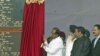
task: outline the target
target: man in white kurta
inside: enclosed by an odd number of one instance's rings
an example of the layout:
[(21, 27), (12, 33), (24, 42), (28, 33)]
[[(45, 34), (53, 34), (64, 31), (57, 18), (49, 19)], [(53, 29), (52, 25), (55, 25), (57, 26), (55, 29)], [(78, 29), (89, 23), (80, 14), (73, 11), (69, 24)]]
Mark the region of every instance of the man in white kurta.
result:
[[(66, 51), (65, 56), (71, 56), (71, 52), (73, 47), (74, 41), (77, 39), (73, 37), (75, 36), (69, 35), (66, 42)], [(74, 39), (73, 40), (73, 38), (74, 38)]]
[(47, 56), (62, 56), (63, 54), (62, 55), (63, 47), (63, 41), (60, 36), (54, 39), (48, 44), (46, 40), (44, 44), (45, 44), (43, 47), (46, 52), (47, 52)]
[(75, 35), (75, 31), (77, 27), (76, 25), (70, 25), (69, 30), (70, 30), (70, 34), (69, 34), (67, 39), (66, 42), (66, 49), (65, 56), (71, 56), (71, 52), (73, 47), (73, 45), (76, 39)]

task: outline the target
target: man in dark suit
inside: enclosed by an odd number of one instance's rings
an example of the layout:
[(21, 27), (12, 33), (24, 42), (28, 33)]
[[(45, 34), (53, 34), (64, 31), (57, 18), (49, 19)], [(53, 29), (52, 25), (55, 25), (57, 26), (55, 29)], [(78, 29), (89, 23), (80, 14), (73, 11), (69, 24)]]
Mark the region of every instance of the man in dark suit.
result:
[(90, 56), (100, 56), (100, 24), (95, 24), (97, 25), (94, 25), (93, 29), (93, 33), (95, 37), (92, 42), (92, 51)]
[(89, 38), (90, 37), (85, 36), (86, 32), (85, 34), (85, 30), (84, 27), (77, 27), (75, 31), (75, 35), (77, 38), (77, 39), (74, 43), (71, 54), (71, 56), (89, 56), (90, 51), (91, 47), (90, 49), (91, 45), (91, 42)]

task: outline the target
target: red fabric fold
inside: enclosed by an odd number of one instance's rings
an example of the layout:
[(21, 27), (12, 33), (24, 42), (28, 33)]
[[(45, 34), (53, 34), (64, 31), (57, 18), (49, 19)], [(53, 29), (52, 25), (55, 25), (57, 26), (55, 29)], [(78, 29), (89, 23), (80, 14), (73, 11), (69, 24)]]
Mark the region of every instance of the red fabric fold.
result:
[(40, 47), (41, 43), (43, 42), (44, 28), (44, 16), (45, 10), (44, 12), (45, 7), (44, 9), (44, 3), (39, 5), (38, 3), (33, 3), (29, 4), (25, 4), (24, 9), (23, 23), (22, 32), (21, 44), (20, 51), (20, 56), (43, 56), (43, 51)]

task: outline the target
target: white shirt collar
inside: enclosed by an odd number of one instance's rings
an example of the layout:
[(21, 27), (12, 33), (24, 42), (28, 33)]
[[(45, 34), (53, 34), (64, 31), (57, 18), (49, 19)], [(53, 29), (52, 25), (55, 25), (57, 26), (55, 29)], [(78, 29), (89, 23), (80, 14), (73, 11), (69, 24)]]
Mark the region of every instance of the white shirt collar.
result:
[(100, 34), (99, 36), (96, 37), (99, 38), (100, 38)]

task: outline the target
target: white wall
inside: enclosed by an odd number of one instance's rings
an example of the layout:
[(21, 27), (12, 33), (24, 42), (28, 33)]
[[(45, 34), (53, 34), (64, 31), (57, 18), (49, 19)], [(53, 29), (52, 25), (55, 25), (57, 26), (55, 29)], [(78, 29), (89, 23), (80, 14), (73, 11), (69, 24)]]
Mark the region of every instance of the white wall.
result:
[[(99, 20), (100, 22), (100, 0), (46, 0), (45, 5), (46, 6), (45, 9), (46, 9), (45, 14), (46, 12), (45, 21), (45, 33), (48, 37), (50, 34), (50, 32), (53, 27), (58, 27), (62, 30), (66, 32), (66, 34), (67, 34), (69, 27), (70, 24), (81, 25), (87, 28), (91, 31), (92, 29), (92, 27), (93, 25), (98, 23), (99, 24), (100, 24)], [(92, 32), (91, 34), (91, 39), (93, 37), (95, 36), (92, 36)]]

